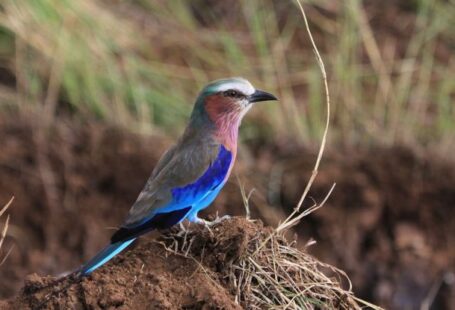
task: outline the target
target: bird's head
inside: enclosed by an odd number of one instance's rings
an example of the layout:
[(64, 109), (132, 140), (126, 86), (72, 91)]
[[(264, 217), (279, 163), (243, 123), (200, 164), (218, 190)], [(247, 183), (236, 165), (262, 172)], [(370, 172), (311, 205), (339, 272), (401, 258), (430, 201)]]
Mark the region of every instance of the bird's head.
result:
[(245, 79), (238, 77), (216, 80), (208, 84), (201, 92), (198, 97), (191, 117), (193, 122), (205, 121), (212, 124), (223, 133), (227, 131), (232, 132), (237, 130), (243, 117), (253, 104), (260, 101), (277, 100), (275, 96), (264, 91), (255, 89), (251, 83)]

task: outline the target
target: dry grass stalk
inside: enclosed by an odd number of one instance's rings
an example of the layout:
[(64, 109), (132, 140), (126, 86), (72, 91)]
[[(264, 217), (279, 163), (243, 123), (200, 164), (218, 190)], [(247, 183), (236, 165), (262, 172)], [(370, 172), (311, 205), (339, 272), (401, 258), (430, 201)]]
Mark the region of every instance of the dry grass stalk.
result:
[(352, 293), (343, 289), (336, 278), (327, 277), (321, 270), (327, 268), (340, 277), (346, 276), (343, 272), (320, 262), (311, 256), (297, 249), (293, 243), (289, 243), (283, 235), (279, 234), (274, 236), (257, 252), (263, 240), (254, 239), (250, 245), (250, 253), (231, 265), (229, 280), (237, 293), (236, 298), (249, 309), (307, 309), (321, 308), (328, 309), (361, 309), (352, 297)]
[(313, 209), (311, 212), (305, 212), (299, 215), (300, 210), (305, 199), (318, 173), (318, 169), (325, 149), (330, 123), (330, 95), (328, 86), (327, 75), (324, 64), (312, 35), (305, 12), (301, 3), (300, 0), (296, 0), (303, 18), (307, 32), (309, 38), (319, 67), (321, 72), (324, 85), (326, 104), (326, 117), (325, 126), (317, 158), (310, 178), (296, 207), (292, 213), (288, 217), (276, 230), (278, 232), (285, 230), (297, 224), (301, 219), (303, 217), (317, 209), (323, 206), (324, 203), (334, 188), (335, 184), (331, 188), (327, 196), (321, 204), (314, 206), (308, 210)]
[[(1, 250), (5, 237), (6, 239), (6, 234), (8, 229), (9, 223), (9, 214), (8, 216), (7, 214), (5, 223), (0, 235), (0, 250)], [(0, 211), (0, 219), (14, 200), (14, 197), (12, 197), (9, 201)], [(4, 257), (0, 261), (0, 265), (2, 265), (8, 256), (11, 250), (11, 248)]]

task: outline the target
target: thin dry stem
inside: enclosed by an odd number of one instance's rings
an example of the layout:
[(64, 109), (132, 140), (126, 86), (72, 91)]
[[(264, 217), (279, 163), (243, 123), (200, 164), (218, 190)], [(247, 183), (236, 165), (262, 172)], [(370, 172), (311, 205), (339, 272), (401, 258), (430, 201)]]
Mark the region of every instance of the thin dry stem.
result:
[(318, 205), (314, 205), (305, 212), (299, 215), (300, 210), (305, 199), (318, 173), (318, 169), (325, 149), (330, 123), (330, 97), (327, 79), (327, 76), (324, 64), (312, 35), (304, 9), (299, 0), (296, 0), (303, 18), (305, 25), (319, 68), (320, 68), (324, 84), (326, 103), (326, 108), (327, 112), (326, 117), (325, 127), (317, 157), (311, 176), (296, 207), (290, 215), (286, 218), (284, 222), (279, 225), (269, 238), (265, 239), (263, 243), (254, 254), (265, 245), (274, 234), (281, 232), (297, 224), (304, 217), (323, 206), (330, 195), (334, 188), (335, 184), (334, 183), (322, 203)]
[(0, 217), (4, 214), (14, 200), (14, 195), (8, 202), (0, 211)]
[(9, 215), (7, 215), (5, 223), (2, 231), (0, 235), (0, 250), (2, 246), (5, 238), (6, 237), (6, 233), (8, 229), (9, 223)]
[[(9, 223), (9, 219), (11, 218), (7, 214), (5, 223), (0, 235), (0, 250), (1, 250), (5, 237), (6, 239), (6, 234), (8, 229)], [(10, 206), (14, 199), (14, 197), (12, 197), (9, 201), (0, 211), (0, 219), (2, 216)], [(0, 265), (4, 264), (3, 263), (6, 259), (11, 251), (12, 248), (10, 248), (10, 249), (4, 257), (4, 258), (0, 260)]]
[[(327, 79), (327, 76), (324, 64), (312, 35), (305, 12), (301, 4), (300, 0), (296, 0), (302, 15), (309, 38), (314, 51), (319, 68), (320, 68), (324, 84), (325, 93), (326, 101), (326, 108), (327, 112), (324, 132), (322, 138), (321, 143), (316, 161), (310, 178), (296, 207), (292, 213), (288, 217), (279, 227), (278, 225), (277, 231), (280, 231), (288, 227), (288, 222), (294, 219), (295, 215), (299, 213), (303, 203), (318, 173), (318, 169), (323, 155), (327, 139), (330, 122), (330, 97)], [(333, 189), (333, 186), (330, 191), (330, 193)], [(294, 220), (293, 223), (297, 223)]]

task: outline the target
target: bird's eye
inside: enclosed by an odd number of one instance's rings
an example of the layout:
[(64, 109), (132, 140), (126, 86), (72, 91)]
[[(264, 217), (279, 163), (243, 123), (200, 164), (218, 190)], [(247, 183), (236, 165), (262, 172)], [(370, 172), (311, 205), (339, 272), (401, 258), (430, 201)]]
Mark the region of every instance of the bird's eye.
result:
[(223, 93), (225, 95), (223, 96), (234, 97), (240, 97), (241, 95), (238, 91), (234, 90), (228, 90)]

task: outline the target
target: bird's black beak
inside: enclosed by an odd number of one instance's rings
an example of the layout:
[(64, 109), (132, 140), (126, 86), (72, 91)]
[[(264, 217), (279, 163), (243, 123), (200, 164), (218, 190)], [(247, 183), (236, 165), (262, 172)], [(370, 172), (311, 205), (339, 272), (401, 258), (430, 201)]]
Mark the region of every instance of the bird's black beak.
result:
[(270, 93), (260, 90), (256, 90), (253, 94), (248, 97), (250, 103), (265, 101), (274, 100), (278, 100), (275, 96)]

